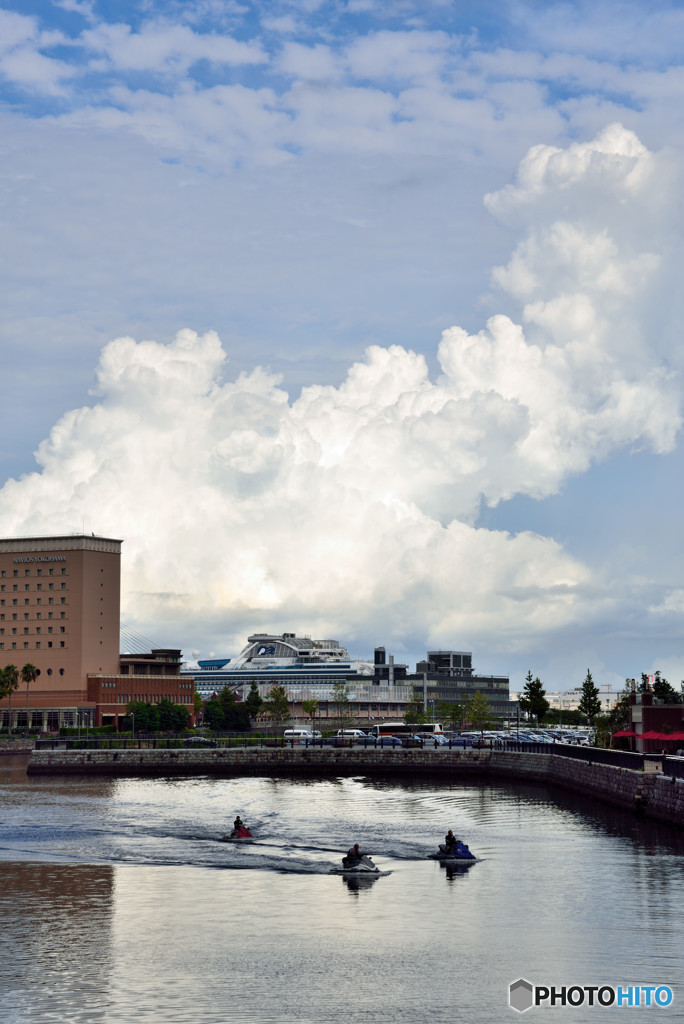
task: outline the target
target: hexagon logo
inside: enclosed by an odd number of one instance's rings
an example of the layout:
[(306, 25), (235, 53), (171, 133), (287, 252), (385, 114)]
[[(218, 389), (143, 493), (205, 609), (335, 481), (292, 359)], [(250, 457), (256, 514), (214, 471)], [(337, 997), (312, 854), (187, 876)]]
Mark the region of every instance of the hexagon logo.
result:
[(509, 1006), (519, 1012), (524, 1012), (532, 1007), (534, 1002), (533, 995), (533, 987), (530, 983), (523, 979), (519, 979), (510, 985), (509, 992)]

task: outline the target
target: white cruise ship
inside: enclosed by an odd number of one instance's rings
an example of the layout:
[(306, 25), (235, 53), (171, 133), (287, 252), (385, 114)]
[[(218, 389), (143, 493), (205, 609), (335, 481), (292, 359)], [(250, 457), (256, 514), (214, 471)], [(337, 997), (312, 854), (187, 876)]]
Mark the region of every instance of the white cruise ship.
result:
[(288, 690), (311, 691), (312, 695), (328, 700), (332, 694), (332, 687), (338, 682), (368, 684), (374, 673), (374, 664), (370, 661), (351, 658), (347, 650), (335, 640), (314, 640), (291, 633), (279, 634), (256, 633), (248, 637), (246, 645), (234, 662), (227, 658), (207, 659), (199, 660), (197, 670), (187, 666), (181, 674), (194, 676), (197, 691), (206, 699), (228, 685), (246, 695), (253, 681), (266, 690), (275, 684), (286, 686)]

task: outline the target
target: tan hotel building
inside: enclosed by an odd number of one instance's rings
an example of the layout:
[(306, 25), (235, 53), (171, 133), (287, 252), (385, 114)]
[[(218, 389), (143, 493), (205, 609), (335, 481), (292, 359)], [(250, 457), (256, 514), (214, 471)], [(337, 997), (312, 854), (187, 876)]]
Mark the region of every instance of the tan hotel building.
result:
[[(13, 663), (20, 671), (27, 662), (35, 666), (39, 673), (28, 689), (29, 727), (51, 732), (62, 726), (116, 724), (125, 714), (126, 704), (134, 699), (155, 702), (165, 697), (193, 712), (194, 686), (180, 676), (180, 650), (160, 650), (141, 655), (119, 655), (121, 541), (92, 536), (78, 536), (0, 539), (0, 668)], [(12, 695), (12, 728), (26, 728), (26, 685), (20, 680), (18, 689)], [(0, 701), (0, 726), (9, 727), (9, 698)]]

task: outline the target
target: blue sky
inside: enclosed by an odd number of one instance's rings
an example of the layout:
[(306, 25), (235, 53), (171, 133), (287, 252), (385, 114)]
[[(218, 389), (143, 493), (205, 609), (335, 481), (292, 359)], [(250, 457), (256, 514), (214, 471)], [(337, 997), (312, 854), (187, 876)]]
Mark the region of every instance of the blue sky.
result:
[(0, 125), (3, 140), (0, 346), (5, 386), (0, 437), (0, 528), (4, 535), (86, 530), (124, 539), (123, 613), (129, 625), (160, 643), (203, 652), (235, 653), (253, 629), (293, 630), (343, 640), (360, 655), (380, 642), (411, 663), (429, 647), (473, 649), (478, 668), (521, 680), (530, 667), (552, 688), (568, 689), (591, 671), (600, 683), (661, 669), (676, 686), (684, 676), (679, 508), (681, 501), (681, 345), (682, 3), (634, 3), (272, 2), (23, 2), (0, 4)]

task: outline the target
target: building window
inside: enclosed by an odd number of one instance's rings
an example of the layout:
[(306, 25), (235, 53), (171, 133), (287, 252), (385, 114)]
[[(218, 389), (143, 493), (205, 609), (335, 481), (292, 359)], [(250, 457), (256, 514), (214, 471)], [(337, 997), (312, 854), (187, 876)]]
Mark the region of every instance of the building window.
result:
[(26, 627), (24, 629), (24, 635), (28, 635), (29, 633), (29, 629), (30, 628)]
[(50, 635), (53, 631), (52, 627), (48, 627), (48, 632)]
[(39, 568), (37, 571), (37, 575), (40, 576), (42, 576), (42, 569)]
[(65, 612), (61, 612), (60, 614), (60, 618), (63, 619), (67, 618), (66, 617), (66, 613)]
[(25, 599), (25, 605), (29, 605), (30, 603), (29, 599)]
[(53, 614), (52, 612), (48, 612), (48, 619), (52, 619), (53, 618)]
[(23, 649), (28, 649), (29, 646), (28, 642), (24, 642), (23, 647), (25, 648)]
[(39, 640), (36, 644), (36, 648), (39, 649), (40, 649), (41, 644)]
[(54, 585), (53, 583), (49, 583), (49, 589), (52, 590), (54, 589)]
[(37, 619), (40, 620), (42, 616), (42, 613), (38, 612), (36, 616)]
[(16, 635), (17, 631), (16, 627), (12, 629), (12, 634), (15, 635)]
[(63, 627), (60, 627), (60, 631), (61, 633), (65, 633), (65, 627), (61, 626)]
[(39, 635), (41, 634), (41, 627), (37, 627), (36, 630), (36, 634)]
[(63, 590), (66, 589), (66, 583), (63, 582), (61, 585), (61, 589)]
[(16, 642), (12, 642), (12, 644), (11, 646), (13, 650), (16, 649)]
[(18, 589), (18, 585), (13, 585), (13, 591), (17, 591)]
[(30, 586), (29, 584), (25, 584), (25, 591), (29, 591), (30, 590)]
[(60, 641), (60, 647), (63, 648), (65, 647), (65, 643), (64, 641)]
[(54, 570), (55, 569), (51, 568), (49, 570), (49, 575), (54, 575)]
[(48, 641), (48, 648), (52, 648), (53, 644), (52, 645), (52, 641)]
[(29, 613), (25, 613), (24, 615), (24, 619), (27, 620), (29, 619)]
[(25, 576), (30, 576), (30, 571), (31, 570), (27, 569), (25, 571)]
[(38, 583), (40, 584), (37, 584), (37, 589), (38, 591), (42, 590), (42, 584)]
[(66, 575), (66, 568), (61, 568), (61, 575)]
[(62, 597), (60, 603), (62, 604), (66, 604), (66, 598)]

